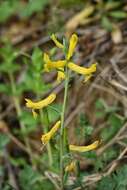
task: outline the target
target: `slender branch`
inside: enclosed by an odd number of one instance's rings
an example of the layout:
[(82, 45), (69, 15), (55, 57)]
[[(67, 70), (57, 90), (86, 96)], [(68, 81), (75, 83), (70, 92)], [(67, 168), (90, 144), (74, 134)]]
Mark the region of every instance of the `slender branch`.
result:
[(64, 127), (65, 115), (66, 106), (67, 100), (68, 89), (69, 79), (68, 70), (66, 65), (65, 72), (66, 77), (65, 81), (64, 92), (64, 98), (62, 110), (61, 117), (61, 123), (60, 138), (60, 163), (61, 179), (61, 190), (65, 189), (64, 188), (64, 183), (63, 185), (64, 177), (64, 169), (63, 171), (64, 167), (63, 161), (64, 149), (66, 141), (65, 136), (66, 136), (65, 134), (66, 132)]

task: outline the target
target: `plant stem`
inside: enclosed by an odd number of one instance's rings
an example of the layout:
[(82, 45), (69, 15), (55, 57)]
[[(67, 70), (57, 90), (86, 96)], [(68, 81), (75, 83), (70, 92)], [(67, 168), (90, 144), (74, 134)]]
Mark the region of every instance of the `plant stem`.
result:
[[(41, 109), (40, 112), (41, 122), (44, 127), (43, 128), (44, 133), (47, 133), (48, 132), (49, 122), (48, 112), (46, 108), (43, 110), (43, 113)], [(49, 162), (49, 166), (51, 167), (53, 163), (52, 151), (50, 142), (48, 142), (47, 145), (47, 149)]]
[(61, 117), (61, 123), (60, 138), (60, 163), (61, 179), (61, 190), (65, 189), (64, 188), (64, 181), (63, 183), (64, 179), (64, 166), (63, 159), (65, 144), (66, 142), (65, 137), (64, 133), (65, 134), (64, 122), (65, 118), (65, 114), (67, 99), (68, 90), (69, 78), (67, 66), (65, 68), (65, 74), (66, 76), (64, 90), (64, 98), (62, 110)]
[[(16, 94), (16, 88), (14, 80), (13, 75), (12, 73), (8, 73), (10, 80), (12, 91), (13, 95), (13, 99), (16, 111), (18, 117), (20, 117), (22, 112), (21, 109), (19, 99), (15, 94)], [(30, 145), (28, 138), (24, 135), (24, 132), (26, 132), (26, 128), (24, 124), (20, 119), (19, 121), (20, 125), (22, 134), (24, 138), (24, 141), (28, 150), (30, 158), (33, 168), (37, 168), (36, 167), (33, 161), (32, 153)]]

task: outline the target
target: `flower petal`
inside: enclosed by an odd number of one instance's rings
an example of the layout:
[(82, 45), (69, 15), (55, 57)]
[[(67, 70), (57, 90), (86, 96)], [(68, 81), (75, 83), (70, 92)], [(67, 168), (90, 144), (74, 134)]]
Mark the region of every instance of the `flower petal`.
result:
[(71, 151), (84, 152), (90, 151), (95, 149), (99, 146), (100, 142), (101, 141), (95, 141), (95, 142), (87, 146), (83, 146), (69, 145), (70, 152)]
[(68, 51), (67, 60), (69, 60), (72, 56), (74, 52), (74, 50), (77, 44), (78, 38), (76, 34), (73, 34), (70, 39), (69, 50)]
[(48, 70), (54, 69), (58, 69), (65, 66), (66, 62), (66, 60), (65, 60), (51, 61), (48, 55), (49, 54), (44, 53), (44, 62), (45, 62), (44, 66), (44, 70), (48, 72), (50, 71)]
[(90, 75), (86, 75), (84, 81), (85, 84), (88, 80), (90, 80), (92, 76), (92, 74), (88, 74)]
[(36, 119), (38, 114), (36, 113), (34, 109), (32, 109), (32, 113), (34, 118)]
[(89, 68), (82, 67), (75, 64), (71, 62), (68, 63), (68, 68), (72, 70), (73, 71), (77, 72), (79, 74), (85, 75), (89, 75), (94, 72), (96, 71), (96, 69), (97, 63), (92, 64)]
[(57, 47), (63, 49), (64, 47), (64, 45), (58, 41), (54, 33), (53, 35), (52, 33), (51, 38)]
[(46, 98), (40, 101), (36, 102), (31, 101), (31, 100), (26, 98), (25, 101), (26, 99), (26, 107), (34, 109), (40, 109), (45, 107), (52, 103), (56, 98), (56, 94), (53, 93), (51, 94)]
[(47, 144), (49, 141), (53, 136), (59, 128), (61, 123), (62, 122), (58, 121), (56, 123), (49, 132), (43, 135), (42, 134), (41, 140), (43, 144)]
[(60, 68), (59, 72), (58, 70), (57, 79), (58, 84), (59, 83), (63, 80), (64, 80), (66, 76), (65, 77), (64, 68)]
[(70, 164), (65, 167), (65, 172), (75, 172), (76, 168), (76, 162), (74, 161), (73, 160)]

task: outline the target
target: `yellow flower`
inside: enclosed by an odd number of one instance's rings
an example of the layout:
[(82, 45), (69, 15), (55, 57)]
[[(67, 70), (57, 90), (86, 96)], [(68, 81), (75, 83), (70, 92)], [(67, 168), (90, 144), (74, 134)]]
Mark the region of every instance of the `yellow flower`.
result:
[(68, 49), (67, 60), (69, 60), (71, 58), (74, 52), (74, 50), (77, 44), (78, 38), (76, 34), (73, 34), (70, 39), (69, 50)]
[(54, 69), (58, 69), (65, 66), (66, 62), (65, 60), (51, 61), (48, 55), (49, 54), (44, 53), (44, 62), (45, 62), (44, 66), (44, 70), (48, 72), (50, 71), (48, 70)]
[(65, 172), (75, 172), (76, 168), (76, 162), (74, 161), (73, 160), (70, 164), (65, 167)]
[(37, 114), (34, 110), (37, 109), (41, 109), (47, 106), (53, 102), (56, 98), (56, 94), (53, 93), (51, 94), (46, 98), (40, 101), (36, 102), (34, 102), (29, 99), (25, 98), (26, 102), (26, 107), (31, 108), (32, 108), (32, 112), (34, 117), (36, 118)]
[(36, 113), (34, 109), (32, 109), (32, 113), (34, 118), (36, 119), (38, 114)]
[(58, 71), (57, 78), (57, 82), (59, 83), (63, 80), (64, 80), (66, 76), (65, 77), (64, 68), (60, 68)]
[(49, 132), (43, 135), (42, 134), (41, 140), (43, 144), (47, 144), (51, 138), (52, 138), (59, 128), (61, 123), (62, 122), (58, 121), (56, 123)]
[(92, 74), (88, 74), (90, 75), (86, 75), (84, 81), (85, 84), (88, 80), (90, 80), (92, 76)]
[(55, 35), (53, 34), (52, 33), (51, 38), (57, 47), (63, 49), (64, 47), (64, 45), (58, 41)]
[(73, 71), (77, 72), (79, 74), (85, 75), (89, 75), (94, 72), (96, 71), (96, 69), (97, 63), (92, 64), (89, 68), (82, 67), (75, 64), (71, 62), (68, 63), (68, 68), (72, 70)]
[(87, 146), (83, 146), (69, 145), (70, 152), (71, 151), (84, 152), (90, 151), (95, 149), (99, 146), (100, 142), (101, 141), (95, 141), (95, 142)]

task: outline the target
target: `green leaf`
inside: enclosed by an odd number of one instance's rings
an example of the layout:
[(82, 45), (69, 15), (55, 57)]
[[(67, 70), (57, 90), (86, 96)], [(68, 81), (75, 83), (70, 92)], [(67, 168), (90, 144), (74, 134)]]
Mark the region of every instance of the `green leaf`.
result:
[(112, 24), (108, 18), (109, 17), (103, 16), (101, 20), (101, 23), (102, 25), (106, 30), (111, 32), (112, 30)]
[(23, 129), (24, 133), (23, 131), (24, 135), (26, 135), (30, 133), (35, 131), (36, 129), (37, 131), (37, 127), (38, 119), (34, 119), (32, 113), (24, 111), (23, 111), (20, 117), (20, 119), (24, 124), (26, 126), (24, 130)]
[(3, 92), (1, 93), (5, 93), (9, 95), (10, 93), (11, 95), (11, 89), (10, 85), (4, 84), (0, 84), (0, 93)]
[(104, 103), (102, 99), (98, 99), (95, 103), (96, 109), (102, 109), (103, 110), (105, 108)]
[[(47, 107), (47, 110), (48, 110), (49, 121), (52, 123), (53, 122), (56, 121), (60, 117), (60, 113), (61, 113), (62, 106), (60, 104), (52, 104), (52, 106), (51, 107), (49, 106), (49, 107)], [(54, 110), (58, 110), (58, 112)], [(59, 113), (58, 113), (59, 112)]]
[(85, 136), (85, 138), (89, 137), (92, 133), (93, 132), (93, 128), (90, 124), (88, 120), (84, 114), (82, 112), (80, 115), (79, 121), (79, 125), (78, 128), (76, 128), (75, 132), (76, 130), (76, 134), (80, 139), (82, 135), (83, 139)]
[(21, 11), (20, 12), (20, 16), (23, 17), (28, 17), (32, 15), (33, 13), (42, 11), (49, 2), (49, 0), (40, 0), (34, 1), (36, 0), (30, 0), (28, 4), (26, 6), (22, 7)]
[(15, 2), (16, 3), (11, 3), (7, 1), (3, 1), (0, 5), (0, 22), (3, 23), (4, 22), (14, 13), (15, 9), (17, 3)]
[(115, 173), (111, 174), (110, 176), (104, 177), (102, 178), (100, 182), (98, 182), (97, 187), (96, 189), (99, 190), (105, 190), (109, 189), (114, 190), (126, 190), (127, 188), (127, 166), (125, 165), (121, 167), (116, 170)]
[(115, 114), (110, 114), (108, 119), (109, 127), (108, 126), (102, 130), (101, 135), (101, 139), (102, 137), (103, 141), (106, 141), (112, 138), (120, 128), (122, 126), (123, 122), (124, 121), (120, 119), (122, 118), (120, 118), (114, 113)]
[(10, 141), (9, 137), (5, 134), (2, 134), (1, 132), (0, 137), (0, 151), (4, 150), (3, 149), (4, 147), (5, 149), (5, 147), (9, 142)]
[(112, 10), (117, 8), (121, 6), (123, 3), (122, 1), (109, 1), (105, 3), (105, 8), (106, 10), (109, 9), (107, 10)]
[(12, 165), (18, 167), (25, 166), (26, 164), (26, 162), (24, 158), (19, 158), (9, 157), (9, 159)]
[(118, 115), (114, 113), (115, 114), (110, 114), (109, 119), (108, 117), (108, 122), (109, 124), (117, 129), (118, 129), (122, 126), (123, 122), (123, 121)]
[(115, 159), (118, 153), (118, 151), (116, 149), (110, 148), (108, 149), (103, 153), (102, 158), (105, 163), (110, 162), (108, 161), (112, 161), (112, 159)]
[(124, 166), (118, 169), (117, 168), (116, 174), (113, 174), (113, 179), (116, 183), (117, 185), (117, 189), (122, 189), (123, 186), (123, 189), (126, 189), (127, 185), (127, 179), (126, 181), (127, 177), (127, 167), (125, 164)]
[(6, 43), (4, 47), (0, 49), (0, 55), (2, 58), (2, 62), (0, 66), (0, 71), (3, 72), (7, 73), (11, 72), (12, 73), (19, 70), (20, 69), (20, 65), (19, 64), (15, 62), (16, 57), (17, 59), (18, 54), (18, 50), (14, 49), (13, 48), (10, 44), (11, 43), (7, 42)]
[(32, 54), (32, 58), (31, 56), (32, 60), (32, 63), (35, 69), (39, 72), (41, 71), (43, 63), (42, 54), (42, 50), (38, 49), (40, 48), (35, 48)]
[(20, 185), (22, 190), (32, 190), (30, 189), (37, 190), (52, 190), (53, 188), (52, 184), (50, 183), (51, 182), (45, 179), (43, 179), (42, 174), (41, 174), (35, 170), (34, 171), (30, 165), (26, 165), (22, 170), (21, 169), (19, 175), (19, 179)]
[(115, 182), (111, 179), (113, 178), (109, 176), (107, 177), (103, 177), (102, 179), (98, 184), (97, 188), (95, 189), (100, 190), (116, 190), (114, 189), (115, 187)]
[(85, 136), (90, 136), (91, 135), (93, 131), (93, 127), (91, 126), (86, 126), (84, 130)]
[(123, 11), (113, 11), (109, 13), (110, 16), (115, 18), (118, 19), (122, 19), (127, 18), (127, 13)]

